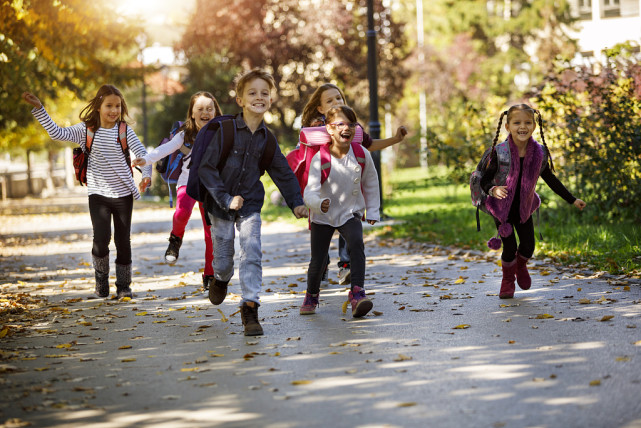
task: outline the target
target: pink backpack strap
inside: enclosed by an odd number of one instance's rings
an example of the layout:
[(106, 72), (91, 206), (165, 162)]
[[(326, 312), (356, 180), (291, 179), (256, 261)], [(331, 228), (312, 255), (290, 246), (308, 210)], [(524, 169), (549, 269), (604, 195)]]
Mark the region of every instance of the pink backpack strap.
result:
[(351, 143), (353, 151), (357, 161), (361, 167), (361, 175), (362, 175), (365, 167), (366, 161), (366, 159), (363, 146), (362, 145), (358, 143), (353, 142)]
[(326, 181), (329, 175), (331, 168), (331, 155), (329, 151), (329, 144), (320, 146), (320, 151), (321, 169), (321, 185)]

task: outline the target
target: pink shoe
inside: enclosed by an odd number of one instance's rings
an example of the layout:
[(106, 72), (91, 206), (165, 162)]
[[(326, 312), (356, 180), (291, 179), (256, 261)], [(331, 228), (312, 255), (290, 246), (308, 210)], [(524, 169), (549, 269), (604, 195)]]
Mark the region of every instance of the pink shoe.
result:
[(319, 294), (313, 295), (307, 292), (306, 293), (305, 298), (303, 303), (300, 309), (300, 315), (308, 315), (315, 314), (315, 309), (318, 304), (319, 300)]
[(366, 297), (364, 289), (355, 285), (348, 295), (348, 300), (351, 304), (352, 308), (352, 316), (356, 318), (362, 317), (366, 315), (373, 307), (373, 303)]
[(499, 296), (500, 299), (504, 299), (513, 298), (515, 290), (515, 284), (516, 260), (514, 260), (511, 262), (506, 262), (502, 260), (502, 270), (503, 274)]

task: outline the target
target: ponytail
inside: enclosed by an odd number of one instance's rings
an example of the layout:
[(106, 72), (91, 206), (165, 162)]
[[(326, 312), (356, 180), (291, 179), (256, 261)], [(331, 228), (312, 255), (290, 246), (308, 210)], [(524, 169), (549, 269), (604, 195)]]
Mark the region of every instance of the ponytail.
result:
[(541, 138), (544, 146), (548, 153), (548, 155), (550, 166), (552, 172), (555, 172), (555, 170), (553, 162), (551, 153), (546, 143), (544, 135), (543, 124), (541, 113), (537, 110), (534, 110), (536, 115), (537, 120), (539, 127)]

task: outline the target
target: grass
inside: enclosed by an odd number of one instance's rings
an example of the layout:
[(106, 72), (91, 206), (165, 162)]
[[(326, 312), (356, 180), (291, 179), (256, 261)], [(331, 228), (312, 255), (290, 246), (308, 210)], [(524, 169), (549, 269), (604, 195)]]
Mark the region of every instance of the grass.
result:
[[(447, 179), (447, 172), (444, 168), (434, 167), (428, 172), (419, 168), (396, 170), (391, 177), (386, 177), (386, 196), (384, 200), (384, 214), (395, 220), (395, 224), (375, 229), (371, 232), (386, 238), (403, 238), (445, 246), (455, 246), (463, 248), (490, 251), (486, 245), (487, 240), (497, 232), (490, 215), (480, 212), (481, 232), (476, 231), (476, 211), (471, 203), (468, 186), (453, 184)], [(537, 189), (543, 200), (541, 212), (540, 230), (544, 238), (541, 242), (537, 237), (535, 257), (539, 258), (548, 257), (557, 263), (617, 274), (628, 274), (637, 276), (641, 274), (641, 227), (633, 222), (599, 223), (595, 220), (599, 214), (589, 203), (583, 212), (569, 205), (555, 195), (541, 179)], [(267, 221), (277, 220), (296, 221), (288, 208), (276, 207), (267, 201), (263, 209), (263, 219)], [(265, 181), (268, 200), (270, 193), (276, 188), (267, 177)]]

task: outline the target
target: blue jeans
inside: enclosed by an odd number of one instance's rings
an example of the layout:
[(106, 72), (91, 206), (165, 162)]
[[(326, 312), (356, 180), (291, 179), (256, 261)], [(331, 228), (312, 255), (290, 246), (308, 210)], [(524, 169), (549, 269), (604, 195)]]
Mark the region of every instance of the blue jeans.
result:
[(239, 274), (242, 297), (240, 307), (244, 302), (251, 301), (259, 304), (259, 294), (262, 283), (261, 217), (259, 211), (246, 217), (237, 217), (233, 220), (225, 220), (210, 215), (212, 226), (212, 236), (214, 252), (214, 274), (216, 279), (226, 283), (230, 281), (234, 271), (234, 255), (235, 227), (238, 231), (240, 248), (239, 265)]

